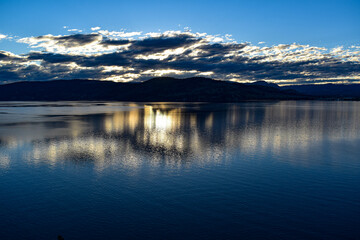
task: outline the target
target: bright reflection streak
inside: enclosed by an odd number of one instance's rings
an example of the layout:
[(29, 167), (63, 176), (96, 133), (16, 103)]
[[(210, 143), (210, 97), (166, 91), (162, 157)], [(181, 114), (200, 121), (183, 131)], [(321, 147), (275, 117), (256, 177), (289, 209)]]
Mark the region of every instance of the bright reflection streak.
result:
[(149, 129), (164, 130), (173, 130), (178, 127), (179, 127), (180, 121), (179, 115), (180, 113), (179, 109), (169, 110), (171, 111), (166, 111), (159, 109), (155, 109), (151, 106), (146, 106), (145, 109), (145, 116), (144, 118), (145, 128)]
[(166, 115), (160, 112), (160, 110), (157, 110), (155, 116), (155, 125), (156, 129), (160, 129), (165, 130), (171, 128), (172, 122), (172, 117), (168, 115)]

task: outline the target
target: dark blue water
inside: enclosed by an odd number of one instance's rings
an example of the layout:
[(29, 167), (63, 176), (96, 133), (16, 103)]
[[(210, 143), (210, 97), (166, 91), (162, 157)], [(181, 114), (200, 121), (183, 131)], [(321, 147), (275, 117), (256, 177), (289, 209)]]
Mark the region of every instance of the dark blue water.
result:
[(360, 102), (260, 102), (233, 104), (155, 104), (61, 102), (47, 103), (31, 102), (18, 102), (0, 103), (0, 239), (55, 239), (61, 234), (65, 240), (76, 239), (318, 239), (360, 239)]

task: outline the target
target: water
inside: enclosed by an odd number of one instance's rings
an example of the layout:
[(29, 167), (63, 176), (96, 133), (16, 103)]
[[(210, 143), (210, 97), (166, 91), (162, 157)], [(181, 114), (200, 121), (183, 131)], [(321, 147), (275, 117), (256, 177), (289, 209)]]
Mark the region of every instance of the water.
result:
[(59, 234), (66, 239), (236, 239), (360, 239), (360, 102), (283, 101), (279, 102), (254, 102), (234, 104), (109, 103), (65, 102), (0, 102), (0, 239), (56, 239)]

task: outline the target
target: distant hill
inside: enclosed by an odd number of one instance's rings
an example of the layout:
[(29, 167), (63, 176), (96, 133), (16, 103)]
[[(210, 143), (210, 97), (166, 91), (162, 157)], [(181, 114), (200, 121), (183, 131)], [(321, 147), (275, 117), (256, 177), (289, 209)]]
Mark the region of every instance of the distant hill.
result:
[(273, 83), (271, 83), (264, 81), (255, 81), (257, 82), (247, 83), (247, 85), (252, 85), (265, 86), (269, 87), (280, 88), (277, 84)]
[(262, 84), (246, 84), (224, 81), (218, 81), (206, 78), (194, 77), (196, 78), (179, 79), (163, 77), (165, 78), (154, 78), (144, 82), (138, 83), (117, 83), (109, 81), (79, 80), (58, 80), (52, 81), (22, 82), (0, 85), (0, 101), (62, 101), (81, 100), (98, 101), (102, 100), (113, 101), (146, 101), (191, 102), (236, 102), (248, 100), (273, 100), (308, 99), (310, 98), (293, 90), (288, 90)]
[(356, 100), (360, 99), (360, 84), (318, 84), (296, 85), (290, 85), (281, 87), (273, 83), (269, 83), (265, 81), (258, 81), (251, 83), (246, 83), (249, 85), (258, 85), (272, 87), (285, 90), (292, 90), (298, 93), (317, 98), (326, 99), (356, 99)]
[(291, 89), (303, 94), (319, 97), (345, 98), (360, 98), (360, 84), (325, 84), (315, 85), (311, 84), (313, 85), (297, 85), (282, 87), (282, 89), (287, 89), (287, 90)]

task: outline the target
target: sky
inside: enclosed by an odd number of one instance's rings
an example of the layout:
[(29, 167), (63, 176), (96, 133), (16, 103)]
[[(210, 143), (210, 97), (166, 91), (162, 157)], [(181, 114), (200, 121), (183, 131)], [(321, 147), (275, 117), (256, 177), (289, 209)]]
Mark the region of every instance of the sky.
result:
[(202, 76), (218, 79), (242, 82), (264, 80), (280, 84), (329, 83), (360, 82), (360, 1), (356, 0), (268, 1), (263, 0), (245, 1), (228, 0), (218, 1), (211, 0), (203, 1), (110, 1), (106, 0), (98, 1), (32, 1), (0, 0), (0, 83), (20, 81), (82, 78), (119, 81), (140, 81), (159, 76), (170, 76), (179, 77)]

